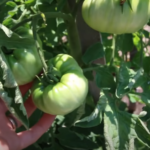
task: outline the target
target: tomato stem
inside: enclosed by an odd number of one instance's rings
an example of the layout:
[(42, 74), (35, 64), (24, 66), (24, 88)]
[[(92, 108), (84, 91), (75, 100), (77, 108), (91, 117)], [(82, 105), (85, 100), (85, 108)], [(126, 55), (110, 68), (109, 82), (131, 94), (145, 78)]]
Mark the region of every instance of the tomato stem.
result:
[(83, 69), (84, 74), (86, 72), (87, 72), (96, 70), (105, 66), (101, 65), (98, 65), (98, 66), (87, 68)]
[(18, 23), (10, 29), (12, 30), (13, 31), (14, 31), (18, 28), (26, 23), (31, 21), (32, 19), (32, 17), (25, 19)]
[[(38, 41), (36, 29), (37, 21), (38, 23), (38, 18), (33, 18), (32, 25), (33, 23), (33, 34), (37, 49), (38, 52), (43, 65), (44, 78), (45, 76), (47, 83), (46, 81), (47, 84), (51, 83), (51, 79), (52, 80), (57, 83), (59, 80), (58, 78), (53, 75), (52, 71), (49, 72), (49, 69), (45, 61), (44, 54), (43, 56), (42, 50)], [(49, 73), (51, 74), (48, 74)]]
[(47, 75), (47, 73), (46, 73), (48, 69), (47, 64), (45, 62), (44, 56), (43, 56), (41, 48), (38, 42), (37, 36), (36, 27), (38, 20), (37, 18), (33, 18), (32, 25), (33, 23), (33, 35), (36, 45), (36, 47), (38, 52), (43, 65), (43, 71), (46, 78), (49, 83), (49, 81)]
[[(104, 44), (102, 35), (103, 34), (99, 33), (100, 38), (100, 42), (103, 46), (104, 49)], [(103, 57), (104, 64), (106, 64), (106, 56)]]
[(83, 1), (79, 0), (76, 0), (76, 4), (75, 4), (72, 12), (72, 16), (75, 18), (77, 14), (78, 10), (79, 7), (81, 2)]
[(38, 20), (38, 18), (33, 18), (32, 25), (33, 23), (33, 34), (36, 45), (37, 50), (38, 52), (43, 65), (44, 78), (45, 77), (46, 78), (46, 82), (47, 84), (51, 83), (51, 79), (52, 80), (57, 83), (59, 81), (52, 73), (51, 71), (49, 76), (48, 73), (49, 70), (47, 69), (49, 69), (46, 63), (43, 55), (42, 50), (38, 41), (37, 36), (36, 27)]
[(73, 17), (69, 15), (64, 13), (58, 12), (47, 12), (49, 13), (39, 13), (28, 18), (23, 20), (22, 21), (18, 23), (10, 29), (13, 31), (16, 30), (16, 29), (24, 24), (33, 20), (33, 18), (44, 19), (41, 17), (44, 15), (41, 14), (44, 14), (45, 17), (48, 18), (61, 18), (65, 20), (70, 21), (72, 18)]
[(25, 9), (17, 21), (18, 23), (22, 21), (22, 20), (25, 16), (27, 12), (27, 9)]
[(80, 40), (78, 31), (75, 19), (71, 13), (71, 11), (68, 3), (66, 3), (66, 5), (64, 9), (64, 12), (68, 14), (71, 14), (71, 18), (68, 23), (68, 21), (66, 21), (68, 34), (68, 40), (70, 47), (70, 53), (76, 60), (79, 64), (80, 65), (82, 65), (82, 61), (81, 59), (82, 53), (82, 49)]
[(143, 43), (143, 37), (142, 33), (143, 35), (142, 31), (140, 35), (141, 46), (141, 50), (140, 61), (140, 65), (142, 69), (143, 65), (143, 61), (144, 55), (143, 54), (144, 50)]
[(73, 56), (80, 65), (81, 65), (82, 60), (81, 62), (82, 50), (81, 45), (77, 29), (76, 25), (74, 20), (71, 21), (73, 22), (69, 22), (68, 25), (67, 29), (68, 31), (68, 41), (70, 45), (70, 52), (71, 56)]
[(116, 37), (118, 36), (114, 34), (113, 37), (112, 41), (113, 39), (113, 47), (112, 54), (110, 62), (110, 66), (112, 66), (114, 61), (115, 54), (116, 50)]

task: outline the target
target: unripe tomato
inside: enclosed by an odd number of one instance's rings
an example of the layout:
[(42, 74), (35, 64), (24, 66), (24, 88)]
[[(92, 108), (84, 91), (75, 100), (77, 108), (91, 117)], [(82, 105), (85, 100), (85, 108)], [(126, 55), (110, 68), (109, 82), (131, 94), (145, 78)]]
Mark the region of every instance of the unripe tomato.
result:
[[(150, 17), (150, 0), (127, 0), (121, 3), (121, 1), (119, 0), (85, 0), (82, 7), (82, 14), (85, 21), (90, 27), (100, 32), (111, 33), (115, 34), (132, 33), (137, 31), (143, 27), (148, 21)], [(131, 8), (129, 4), (129, 2), (131, 4)]]
[[(6, 59), (7, 59), (14, 76), (16, 81), (18, 84), (19, 85), (23, 85), (28, 83), (32, 81), (35, 77), (42, 69), (42, 63), (35, 45), (35, 46), (31, 47), (33, 48), (27, 49), (25, 48), (15, 49), (12, 54), (8, 54), (6, 55)], [(17, 34), (23, 37), (29, 38), (33, 38), (32, 31), (29, 29), (22, 27), (21, 27), (16, 30), (16, 32)], [(41, 45), (41, 42), (39, 38), (39, 42)]]
[(48, 67), (52, 64), (59, 73), (61, 75), (60, 80), (58, 83), (51, 84), (47, 86), (46, 86), (41, 82), (35, 82), (35, 83), (32, 89), (32, 98), (37, 108), (38, 108), (44, 112), (55, 115), (64, 115), (69, 113), (81, 105), (84, 101), (86, 97), (88, 90), (88, 82), (84, 75), (82, 70), (77, 63), (74, 58), (66, 54), (60, 54), (48, 61)]

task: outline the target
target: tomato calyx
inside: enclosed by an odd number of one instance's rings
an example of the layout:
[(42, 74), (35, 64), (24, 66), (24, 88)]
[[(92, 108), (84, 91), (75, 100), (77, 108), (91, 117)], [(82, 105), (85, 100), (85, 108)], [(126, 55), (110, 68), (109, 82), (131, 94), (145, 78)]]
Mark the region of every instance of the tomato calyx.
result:
[(48, 71), (47, 75), (50, 80), (54, 83), (56, 83), (60, 81), (61, 75), (59, 71), (54, 67), (51, 65), (52, 66), (48, 67)]
[(123, 14), (123, 9), (124, 3), (126, 3), (127, 2), (132, 11), (132, 6), (130, 0), (120, 0), (120, 4), (122, 11)]
[(61, 73), (54, 67), (52, 66), (54, 65), (50, 65), (47, 70), (46, 73), (47, 74), (42, 74), (41, 79), (39, 79), (43, 84), (44, 86), (48, 86), (50, 84), (55, 84), (59, 82), (60, 82), (61, 77)]

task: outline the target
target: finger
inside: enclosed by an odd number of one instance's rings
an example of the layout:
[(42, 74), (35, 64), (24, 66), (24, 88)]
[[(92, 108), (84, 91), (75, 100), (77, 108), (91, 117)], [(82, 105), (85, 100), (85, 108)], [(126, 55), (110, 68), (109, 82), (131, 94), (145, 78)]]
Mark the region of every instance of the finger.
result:
[[(31, 95), (25, 102), (24, 105), (27, 112), (28, 117), (30, 117), (34, 111), (35, 111), (36, 107), (33, 102), (32, 99)], [(30, 83), (23, 86), (20, 86), (20, 88), (22, 95), (26, 94), (26, 93), (32, 86), (33, 82), (30, 82)]]
[(34, 111), (35, 111), (36, 107), (34, 104), (32, 100), (32, 97), (30, 96), (27, 101), (26, 101), (24, 105), (26, 109), (28, 117), (30, 117)]
[(30, 83), (20, 86), (19, 87), (20, 90), (23, 96), (27, 93), (29, 89), (31, 89), (33, 82), (30, 82)]
[(16, 119), (12, 116), (8, 116), (6, 117), (8, 121), (7, 122), (8, 127), (13, 131), (16, 131), (17, 127), (17, 123)]
[[(28, 117), (30, 117), (35, 110), (36, 108), (32, 100), (31, 95), (26, 102), (25, 101), (25, 105), (24, 103), (27, 113)], [(9, 118), (9, 122), (11, 122), (9, 123), (12, 129), (15, 129), (21, 126), (22, 125), (20, 121), (14, 116), (11, 114), (7, 115), (9, 116), (5, 116), (8, 120)], [(4, 112), (3, 114), (5, 115)], [(11, 123), (13, 123), (14, 121), (14, 124)]]
[(20, 141), (17, 142), (20, 144), (20, 147), (19, 145), (20, 149), (23, 149), (27, 147), (37, 141), (48, 129), (52, 124), (55, 118), (55, 116), (54, 115), (44, 114), (37, 124), (33, 126), (33, 127), (26, 131), (18, 133), (17, 135), (18, 135)]
[(0, 115), (5, 115), (5, 114), (7, 111), (8, 110), (5, 103), (1, 98), (0, 100)]

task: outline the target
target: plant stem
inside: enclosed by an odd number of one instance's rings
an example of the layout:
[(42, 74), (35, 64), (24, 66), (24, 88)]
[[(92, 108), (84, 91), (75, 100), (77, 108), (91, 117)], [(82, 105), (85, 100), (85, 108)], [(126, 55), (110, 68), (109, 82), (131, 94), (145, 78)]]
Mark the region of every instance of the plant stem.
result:
[(10, 29), (13, 31), (17, 29), (17, 28), (28, 22), (32, 21), (33, 17), (34, 18), (42, 19), (42, 14), (44, 14), (46, 18), (61, 18), (68, 21), (68, 23), (71, 19), (72, 21), (72, 16), (69, 15), (64, 13), (58, 12), (50, 12), (48, 13), (40, 13), (32, 16), (26, 19), (21, 21), (21, 22), (16, 24), (15, 26)]
[(140, 36), (141, 45), (141, 49), (140, 62), (141, 69), (143, 66), (143, 62), (144, 54), (143, 56), (144, 51), (143, 42), (143, 38), (142, 34), (143, 34), (142, 32)]
[(26, 19), (25, 19), (19, 23), (17, 23), (13, 28), (12, 26), (11, 30), (14, 31), (19, 27), (26, 23), (31, 21), (32, 19), (33, 18), (28, 18)]
[(110, 62), (110, 66), (112, 66), (114, 61), (115, 54), (116, 50), (116, 37), (117, 37), (114, 33), (113, 37), (112, 41), (113, 39), (113, 49), (111, 58)]
[(27, 9), (25, 9), (17, 21), (18, 23), (22, 21), (22, 20), (26, 14), (27, 13)]
[(70, 53), (76, 60), (81, 66), (82, 63), (81, 58), (82, 54), (82, 50), (80, 41), (78, 32), (76, 24), (74, 20), (72, 20), (72, 21), (68, 23), (68, 28), (67, 26), (68, 34), (68, 41), (70, 45)]
[[(123, 34), (122, 37), (121, 47), (118, 48), (124, 49), (123, 48), (125, 38), (125, 34)], [(126, 55), (124, 50), (122, 50), (122, 61), (126, 61), (124, 57)], [(119, 45), (119, 43), (116, 44)]]
[[(103, 41), (103, 38), (101, 33), (99, 33), (100, 41), (103, 46), (104, 49)], [(106, 56), (103, 57), (104, 62), (104, 66), (106, 63)]]
[(132, 94), (136, 95), (141, 96), (141, 93), (133, 92), (132, 91), (128, 94)]
[(48, 67), (46, 63), (45, 62), (44, 56), (43, 56), (41, 48), (39, 44), (37, 36), (36, 27), (38, 20), (37, 18), (33, 18), (32, 25), (33, 23), (33, 35), (36, 45), (37, 50), (38, 52), (43, 65), (43, 71), (45, 76), (47, 80), (48, 82), (49, 80), (47, 76), (47, 73), (46, 73), (48, 69)]
[[(79, 64), (80, 65), (82, 65), (82, 61), (81, 59), (82, 53), (82, 49), (80, 40), (78, 31), (75, 19), (71, 14), (72, 18), (68, 21), (70, 22), (66, 21), (67, 25), (68, 36), (68, 40), (70, 47), (70, 53), (76, 60)], [(64, 9), (64, 12), (68, 14), (72, 13), (71, 12), (70, 8), (68, 3), (67, 3)]]
[(32, 21), (33, 27), (33, 35), (36, 45), (37, 50), (39, 54), (41, 61), (43, 65), (43, 69), (44, 75), (46, 79), (47, 84), (48, 83), (51, 83), (50, 79), (51, 79), (57, 83), (58, 82), (60, 81), (56, 78), (58, 77), (56, 77), (52, 74), (48, 75), (47, 73), (52, 73), (48, 71), (50, 70), (49, 69), (46, 63), (45, 62), (44, 56), (42, 52), (42, 50), (38, 41), (37, 32), (36, 31), (36, 27), (38, 20), (39, 19), (35, 17), (35, 19), (34, 17)]
[(72, 16), (75, 18), (77, 14), (78, 10), (81, 0), (77, 0), (72, 12)]
[(99, 69), (100, 68), (105, 67), (101, 65), (94, 67), (92, 67), (84, 69), (83, 70), (84, 73), (87, 72)]

